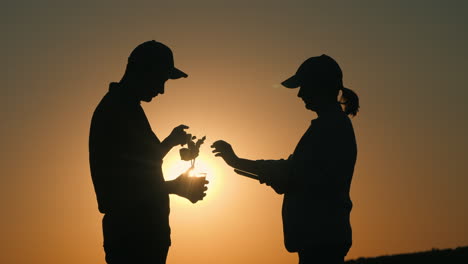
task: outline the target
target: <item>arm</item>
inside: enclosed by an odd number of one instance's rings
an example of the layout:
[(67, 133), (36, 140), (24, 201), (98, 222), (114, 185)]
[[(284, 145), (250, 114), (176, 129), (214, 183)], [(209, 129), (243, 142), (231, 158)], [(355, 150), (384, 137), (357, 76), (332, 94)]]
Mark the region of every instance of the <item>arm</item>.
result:
[(225, 141), (219, 140), (214, 142), (211, 147), (215, 149), (211, 152), (214, 152), (216, 157), (222, 157), (227, 164), (233, 168), (250, 173), (255, 175), (259, 174), (258, 166), (256, 161), (240, 158), (236, 155), (231, 145)]
[(171, 180), (169, 181), (165, 181), (166, 190), (167, 190), (169, 194), (174, 194), (178, 192), (178, 185), (175, 180)]
[(167, 137), (167, 138), (163, 140), (159, 146), (158, 153), (161, 159), (163, 159), (167, 154), (175, 145), (168, 140), (169, 137)]
[(288, 181), (290, 177), (289, 160), (257, 160), (257, 161), (240, 158), (234, 152), (231, 145), (224, 141), (220, 140), (213, 143), (212, 148), (214, 148), (213, 153), (217, 156), (222, 157), (227, 164), (235, 169), (234, 171), (239, 174), (250, 178), (259, 180), (261, 183), (265, 183), (273, 188), (278, 194), (283, 194), (288, 185)]
[(291, 184), (293, 179), (293, 175), (291, 169), (291, 156), (286, 160), (282, 159), (278, 160), (257, 160), (256, 162), (260, 172), (259, 177), (259, 182), (263, 184), (264, 182), (267, 186), (271, 186), (278, 194), (284, 194), (287, 190), (291, 189)]
[(185, 125), (179, 125), (172, 130), (171, 134), (160, 143), (158, 147), (158, 154), (160, 159), (163, 159), (172, 148), (180, 144), (182, 146), (186, 144), (189, 139), (190, 141), (191, 135), (186, 133), (183, 129), (188, 129), (189, 127)]
[(240, 158), (237, 157), (235, 160), (233, 160), (231, 164), (227, 164), (234, 168), (238, 171), (242, 171), (247, 172), (251, 174), (256, 175), (258, 176), (260, 173), (259, 168), (258, 170), (257, 162), (253, 160), (251, 160)]

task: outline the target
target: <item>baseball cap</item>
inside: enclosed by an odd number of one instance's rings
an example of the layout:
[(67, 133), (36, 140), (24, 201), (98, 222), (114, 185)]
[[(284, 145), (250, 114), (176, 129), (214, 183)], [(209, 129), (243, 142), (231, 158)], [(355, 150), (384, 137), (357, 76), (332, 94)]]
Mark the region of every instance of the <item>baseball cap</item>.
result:
[(169, 69), (169, 79), (174, 79), (185, 78), (189, 76), (184, 72), (174, 66), (174, 60), (172, 51), (169, 47), (161, 43), (154, 40), (150, 40), (152, 41), (147, 41), (137, 46), (131, 53), (128, 59), (128, 62), (141, 67), (159, 67)]
[(340, 67), (336, 61), (328, 55), (323, 54), (320, 56), (311, 57), (303, 62), (298, 69), (295, 75), (282, 82), (282, 85), (288, 88), (297, 88), (306, 82), (310, 82), (312, 81), (325, 83), (326, 82), (334, 81), (338, 80), (342, 81), (342, 72)]

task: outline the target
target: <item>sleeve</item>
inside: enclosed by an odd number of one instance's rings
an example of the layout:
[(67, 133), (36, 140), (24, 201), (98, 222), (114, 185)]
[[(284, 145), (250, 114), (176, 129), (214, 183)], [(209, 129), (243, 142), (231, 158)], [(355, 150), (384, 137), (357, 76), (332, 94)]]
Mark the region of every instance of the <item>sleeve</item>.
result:
[(256, 162), (258, 167), (259, 175), (259, 179), (260, 183), (265, 184), (272, 187), (278, 194), (284, 194), (286, 190), (290, 187), (291, 181), (291, 168), (290, 164), (292, 154), (287, 160), (282, 159), (278, 160), (257, 160)]
[(90, 140), (90, 159), (92, 176), (99, 202), (100, 207), (105, 208), (130, 208), (138, 204), (146, 203), (165, 193), (165, 189), (160, 162), (155, 159), (155, 142), (149, 142), (143, 143), (136, 133), (131, 119), (119, 112), (107, 112), (96, 116), (92, 126), (92, 130)]
[(102, 124), (99, 137), (101, 142), (101, 148), (112, 161), (118, 161), (123, 165), (130, 168), (134, 168), (138, 171), (152, 170), (154, 166), (161, 166), (162, 161), (159, 157), (160, 149), (160, 143), (152, 131), (147, 131), (142, 129), (142, 125), (137, 122), (138, 118), (123, 111), (114, 111), (108, 115)]

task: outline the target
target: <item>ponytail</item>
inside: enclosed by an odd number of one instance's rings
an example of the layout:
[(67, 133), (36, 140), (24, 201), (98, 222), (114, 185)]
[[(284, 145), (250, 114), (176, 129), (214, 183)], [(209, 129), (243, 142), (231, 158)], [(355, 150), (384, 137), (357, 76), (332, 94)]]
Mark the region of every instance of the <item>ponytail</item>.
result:
[(357, 95), (353, 90), (343, 87), (341, 88), (342, 92), (341, 99), (340, 98), (340, 103), (344, 105), (344, 111), (347, 115), (356, 116), (356, 115), (359, 110), (359, 99)]

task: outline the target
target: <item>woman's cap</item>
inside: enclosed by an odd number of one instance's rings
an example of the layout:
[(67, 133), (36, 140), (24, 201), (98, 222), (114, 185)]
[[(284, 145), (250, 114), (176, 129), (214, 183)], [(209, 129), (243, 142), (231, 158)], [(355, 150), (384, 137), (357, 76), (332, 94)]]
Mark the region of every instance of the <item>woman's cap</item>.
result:
[(286, 80), (282, 82), (282, 85), (288, 88), (297, 88), (306, 82), (319, 82), (321, 83), (338, 80), (342, 81), (342, 73), (341, 69), (336, 61), (328, 55), (323, 54), (319, 56), (312, 57), (304, 61), (297, 70), (296, 74)]
[(160, 68), (169, 69), (169, 78), (172, 79), (186, 78), (188, 75), (174, 66), (174, 61), (173, 54), (170, 48), (163, 44), (154, 40), (150, 40), (139, 45), (133, 50), (128, 59), (129, 64), (131, 63), (139, 67), (156, 67)]

